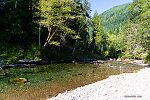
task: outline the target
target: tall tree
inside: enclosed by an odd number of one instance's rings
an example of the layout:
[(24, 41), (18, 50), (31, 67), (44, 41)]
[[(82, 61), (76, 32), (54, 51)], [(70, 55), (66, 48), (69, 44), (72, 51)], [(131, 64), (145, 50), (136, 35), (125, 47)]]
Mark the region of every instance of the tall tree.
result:
[(40, 1), (39, 1), (37, 9), (40, 10), (36, 13), (40, 16), (39, 22), (38, 23), (44, 27), (46, 27), (48, 31), (47, 39), (46, 40), (44, 44), (43, 49), (45, 49), (45, 47), (49, 44), (54, 45), (52, 44), (57, 45), (59, 44), (59, 42), (54, 40), (53, 37), (56, 36), (56, 33), (70, 34), (74, 34), (75, 36), (75, 32), (72, 29), (67, 26), (67, 20), (70, 20), (75, 18), (75, 16), (70, 16), (71, 8), (71, 4), (70, 6), (69, 0), (42, 0)]
[(103, 31), (101, 23), (100, 18), (97, 12), (95, 12), (92, 19), (93, 27), (93, 51), (96, 51), (97, 50), (101, 52), (102, 54), (103, 50), (103, 46), (102, 44), (103, 38)]
[(140, 26), (139, 28), (140, 32), (139, 30), (140, 38), (140, 43), (148, 53), (149, 56), (150, 54), (150, 41), (149, 37), (150, 39), (150, 33), (149, 35), (150, 31), (150, 15), (149, 17), (150, 9), (150, 4), (149, 6), (150, 1), (148, 0), (134, 0), (134, 1), (129, 7), (130, 20), (134, 23), (139, 24)]
[[(75, 6), (74, 4), (74, 10), (72, 10), (76, 12), (76, 15), (80, 16), (78, 19), (74, 20), (76, 22), (72, 23), (74, 24), (72, 25), (76, 27), (74, 27), (77, 33), (80, 37), (80, 39), (76, 39), (75, 42), (72, 53), (73, 56), (75, 52), (77, 47), (80, 47), (80, 49), (84, 49), (86, 48), (88, 44), (87, 42), (89, 35), (87, 29), (88, 25), (87, 27), (87, 19), (91, 18), (90, 17), (90, 6), (88, 0), (75, 0), (76, 4)], [(76, 26), (75, 25), (74, 23), (76, 23)]]
[(142, 54), (144, 53), (143, 49), (140, 43), (141, 39), (140, 29), (140, 25), (136, 23), (134, 23), (130, 21), (129, 20), (128, 24), (126, 24), (124, 31), (124, 38), (125, 50), (124, 55), (125, 53), (126, 57), (137, 59), (141, 59), (142, 58)]
[[(43, 27), (47, 28), (47, 34), (45, 34), (46, 36), (46, 40), (43, 45), (43, 49), (41, 50), (44, 50), (50, 47), (51, 48), (55, 46), (59, 46), (59, 52), (63, 50), (61, 49), (65, 49), (63, 52), (66, 51), (66, 47), (67, 45), (68, 49), (67, 50), (71, 48), (72, 46), (72, 55), (75, 52), (79, 42), (81, 41), (85, 41), (87, 33), (86, 32), (86, 19), (88, 15), (87, 4), (87, 0), (54, 0), (40, 0), (37, 7), (38, 10), (36, 14), (39, 18), (38, 23)], [(81, 39), (80, 40), (80, 41), (77, 40)]]

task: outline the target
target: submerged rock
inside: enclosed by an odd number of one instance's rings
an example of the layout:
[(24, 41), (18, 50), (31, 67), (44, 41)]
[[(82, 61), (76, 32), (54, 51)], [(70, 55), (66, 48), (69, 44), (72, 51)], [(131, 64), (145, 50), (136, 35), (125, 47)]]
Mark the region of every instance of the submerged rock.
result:
[(12, 83), (19, 84), (23, 84), (28, 82), (26, 78), (13, 78), (9, 79), (9, 82)]

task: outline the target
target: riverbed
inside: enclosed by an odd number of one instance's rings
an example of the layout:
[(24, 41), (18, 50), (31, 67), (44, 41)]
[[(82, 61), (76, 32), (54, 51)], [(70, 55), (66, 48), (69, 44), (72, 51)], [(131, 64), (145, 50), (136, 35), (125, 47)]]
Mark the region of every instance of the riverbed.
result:
[(78, 88), (71, 91), (67, 91), (63, 93), (58, 94), (56, 97), (53, 97), (47, 100), (149, 100), (150, 98), (150, 93), (149, 95), (150, 89), (150, 68), (144, 68), (139, 71), (140, 72), (134, 73), (127, 73), (119, 75), (115, 75), (111, 76), (108, 78), (104, 80), (96, 82), (92, 84), (87, 85), (82, 87), (78, 87)]
[[(43, 65), (32, 67), (21, 67), (6, 69), (5, 72), (7, 73), (1, 72), (0, 73), (0, 99), (3, 100), (13, 100), (11, 99), (19, 100), (23, 100), (21, 99), (28, 100), (33, 100), (37, 99), (44, 100), (51, 97), (55, 96), (66, 91), (72, 90), (78, 87), (84, 86), (99, 81), (103, 80), (107, 78), (112, 75), (115, 75), (125, 73), (129, 73), (136, 72), (144, 67), (134, 64), (130, 64), (122, 62), (112, 61), (107, 61), (102, 64), (100, 63), (90, 64), (86, 63), (73, 63), (55, 64)], [(17, 78), (25, 78), (29, 81), (28, 82), (24, 84), (17, 84), (11, 83), (8, 81), (12, 78)]]

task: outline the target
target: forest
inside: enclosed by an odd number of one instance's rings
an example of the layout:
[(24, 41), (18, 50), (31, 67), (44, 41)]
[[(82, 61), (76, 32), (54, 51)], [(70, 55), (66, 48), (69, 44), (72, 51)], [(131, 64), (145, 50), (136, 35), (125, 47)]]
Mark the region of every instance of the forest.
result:
[[(130, 97), (134, 98), (142, 98), (142, 100), (149, 100), (150, 82), (149, 75), (150, 77), (150, 4), (150, 0), (133, 0), (133, 2), (116, 6), (102, 13), (98, 13), (99, 11), (92, 12), (92, 7), (89, 0), (0, 0), (0, 100), (75, 100), (104, 100), (108, 98), (110, 100), (125, 100)], [(58, 99), (52, 98), (58, 95)], [(111, 3), (110, 0), (103, 1)], [(113, 1), (111, 2), (119, 2), (119, 0)], [(133, 93), (133, 97), (129, 92)], [(98, 0), (95, 0), (97, 4)], [(72, 91), (74, 95), (71, 95)], [(148, 99), (144, 98), (148, 96)], [(100, 3), (103, 2), (99, 0)]]
[(59, 61), (62, 60), (67, 61), (90, 58), (100, 59), (119, 58), (141, 59), (150, 62), (150, 7), (149, 0), (134, 0), (133, 3), (117, 6), (101, 14), (95, 12), (93, 16), (91, 16), (91, 9), (88, 0), (0, 0), (0, 58), (5, 60), (5, 63), (9, 64), (11, 63), (15, 63), (19, 60), (24, 59), (37, 60), (41, 60), (50, 61), (55, 60)]

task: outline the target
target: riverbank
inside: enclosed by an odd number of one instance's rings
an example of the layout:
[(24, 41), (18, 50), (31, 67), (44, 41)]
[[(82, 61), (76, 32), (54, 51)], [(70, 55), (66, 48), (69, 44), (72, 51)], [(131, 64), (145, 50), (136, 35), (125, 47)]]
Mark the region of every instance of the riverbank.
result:
[(150, 68), (143, 68), (145, 69), (141, 69), (138, 73), (126, 73), (119, 75), (115, 75), (111, 76), (108, 78), (104, 80), (96, 82), (97, 83), (90, 84), (82, 87), (78, 87), (77, 89), (71, 91), (67, 91), (61, 94), (61, 93), (54, 97), (47, 100), (149, 100), (150, 96), (149, 94), (150, 88)]

